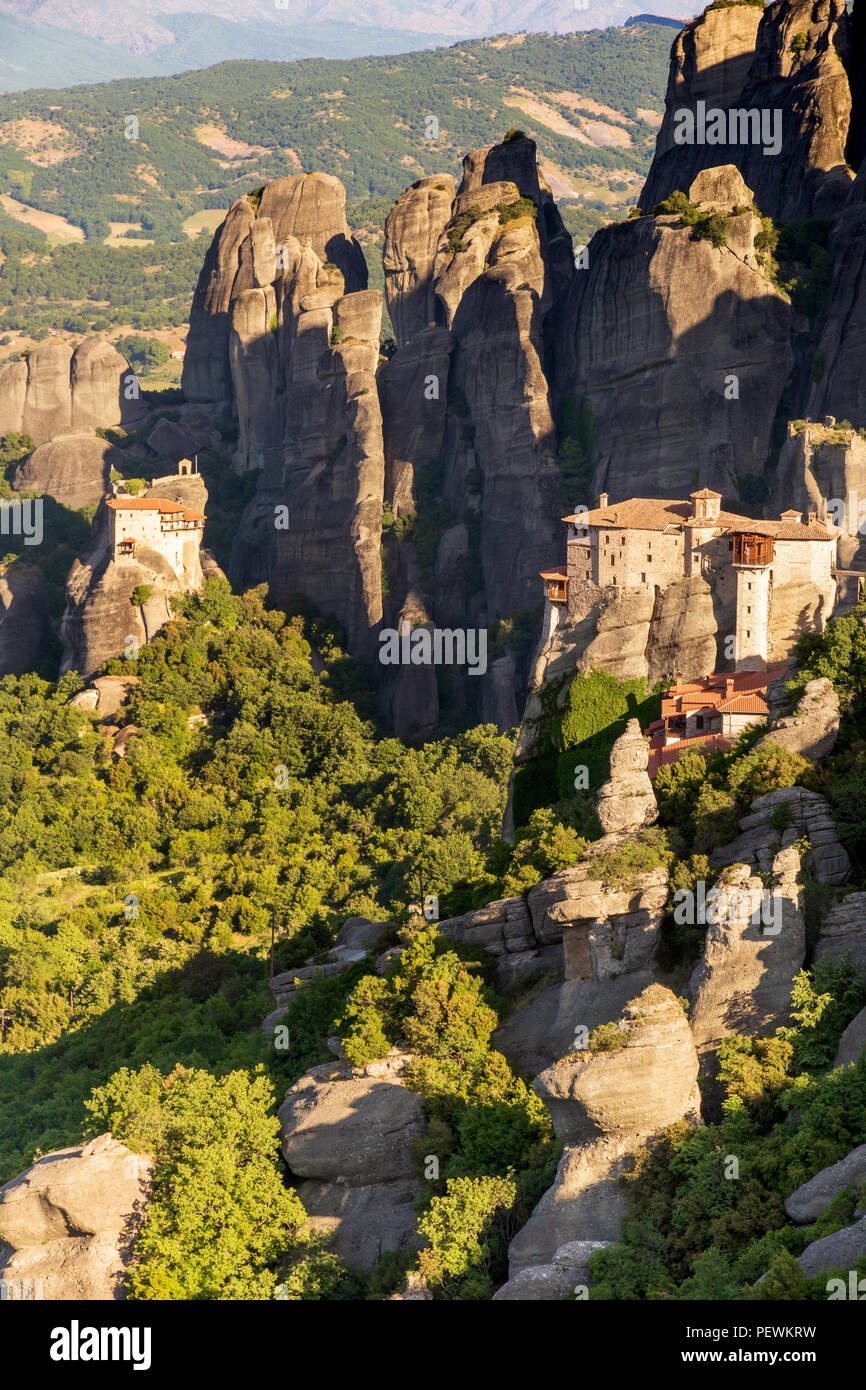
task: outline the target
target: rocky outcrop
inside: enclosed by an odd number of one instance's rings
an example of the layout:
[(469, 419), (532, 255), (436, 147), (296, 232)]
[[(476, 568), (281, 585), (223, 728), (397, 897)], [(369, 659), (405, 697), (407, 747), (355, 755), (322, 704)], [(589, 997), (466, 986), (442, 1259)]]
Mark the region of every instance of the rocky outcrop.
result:
[(597, 809), (598, 818), (605, 832), (636, 831), (655, 822), (658, 815), (657, 805), (648, 773), (649, 749), (637, 719), (629, 719), (625, 732), (613, 743), (610, 759), (610, 780), (600, 788)]
[(866, 1143), (854, 1149), (844, 1158), (822, 1170), (795, 1190), (785, 1201), (785, 1210), (790, 1219), (800, 1225), (810, 1225), (821, 1216), (835, 1198), (848, 1187), (862, 1185), (866, 1175)]
[(846, 1027), (841, 1037), (834, 1063), (836, 1067), (850, 1064), (856, 1062), (866, 1046), (866, 1009), (864, 1007)]
[(686, 1116), (696, 1117), (698, 1060), (682, 1006), (669, 990), (653, 984), (626, 1006), (615, 1030), (628, 1038), (625, 1046), (614, 1052), (580, 1053), (563, 1059), (536, 1078), (533, 1087), (550, 1108), (556, 1132), (567, 1142), (553, 1184), (509, 1247), (509, 1281), (497, 1296), (502, 1302), (521, 1296), (520, 1289), (532, 1288), (534, 1299), (562, 1298), (568, 1290), (556, 1271), (563, 1261), (564, 1248), (580, 1243), (570, 1268), (586, 1279), (586, 1263), (594, 1247), (619, 1239), (626, 1204), (621, 1179), (631, 1166), (635, 1153), (664, 1128)]
[(549, 1109), (557, 1137), (570, 1145), (588, 1143), (602, 1136), (640, 1136), (654, 1133), (677, 1121), (689, 1107), (697, 1081), (698, 1061), (687, 1018), (679, 1001), (661, 985), (651, 985), (627, 1005), (615, 1027), (621, 1044), (614, 1050), (593, 1052), (586, 1049), (563, 1058), (534, 1079), (533, 1088)]
[(840, 719), (839, 700), (831, 681), (822, 677), (807, 682), (794, 714), (775, 721), (767, 734), (756, 743), (756, 749), (773, 745), (785, 747), (790, 751), (813, 760), (823, 758), (832, 751), (838, 736)]
[[(758, 207), (777, 221), (834, 215), (845, 200), (852, 177), (845, 158), (853, 100), (845, 65), (851, 61), (850, 21), (843, 0), (781, 0), (763, 10), (745, 5), (706, 11), (686, 26), (673, 45), (665, 118), (659, 133), (654, 161), (639, 202), (648, 211), (676, 189), (685, 190), (700, 170), (721, 163), (735, 163), (754, 192)], [(683, 113), (691, 113), (699, 121), (687, 142)], [(725, 113), (724, 125), (711, 124), (714, 109)], [(732, 123), (731, 111), (745, 115)], [(703, 101), (706, 126), (697, 105)]]
[(30, 1295), (54, 1301), (110, 1300), (124, 1297), (123, 1281), (149, 1188), (152, 1166), (149, 1157), (134, 1153), (106, 1133), (84, 1145), (57, 1151), (38, 1159), (31, 1168), (0, 1188), (0, 1278), (10, 1298), (23, 1297), (22, 1288), (35, 1285), (40, 1292)]
[(437, 309), (433, 284), (433, 268), (442, 234), (451, 217), (455, 181), (448, 175), (436, 175), (418, 180), (398, 200), (386, 219), (383, 259), (386, 301), (398, 348), (403, 348), (421, 332), (437, 322)]
[[(810, 1243), (798, 1258), (798, 1264), (806, 1277), (811, 1278), (824, 1271), (834, 1270), (853, 1271), (857, 1259), (866, 1255), (866, 1215), (860, 1221)], [(862, 1291), (857, 1295), (862, 1299)]]
[(297, 1190), (314, 1229), (332, 1233), (335, 1251), (350, 1264), (371, 1270), (384, 1251), (417, 1248), (415, 1201), (422, 1185), (413, 1177), (412, 1144), (424, 1131), (421, 1098), (402, 1084), (400, 1078), (409, 1056), (393, 1049), (384, 1059), (357, 1069), (338, 1062), (311, 1069), (288, 1091), (279, 1112), (283, 1153)]
[[(73, 669), (88, 677), (105, 661), (135, 652), (153, 638), (174, 615), (169, 601), (176, 595), (199, 590), (204, 582), (200, 549), (200, 531), (187, 532), (179, 552), (179, 563), (175, 565), (174, 554), (146, 543), (137, 543), (134, 556), (127, 556), (119, 564), (112, 547), (108, 509), (103, 501), (97, 511), (88, 545), (72, 565), (66, 585), (66, 606), (59, 630), (63, 647), (62, 673)], [(134, 593), (141, 586), (148, 592), (144, 603), (132, 603)]]
[(496, 1035), (496, 1045), (519, 1071), (538, 1072), (571, 1048), (577, 1027), (592, 1028), (613, 1018), (630, 998), (650, 983), (668, 894), (668, 872), (661, 867), (624, 879), (620, 886), (607, 885), (593, 866), (594, 853), (615, 851), (629, 845), (630, 835), (608, 835), (593, 844), (579, 865), (555, 874), (528, 892), (526, 903), (534, 936), (542, 948), (535, 968), (544, 968), (551, 957), (551, 948), (559, 942), (564, 980), (539, 993), (502, 1024)]
[(589, 243), (587, 268), (579, 271), (559, 319), (561, 330), (557, 346), (557, 396), (582, 400), (592, 413), (595, 472), (591, 493), (608, 492), (612, 502), (634, 496), (685, 496), (702, 484), (736, 497), (739, 475), (758, 474), (763, 468), (777, 405), (792, 367), (791, 307), (763, 270), (755, 244), (762, 223), (751, 210), (733, 212), (752, 198), (735, 168), (728, 168), (716, 182), (716, 201), (706, 202), (707, 180), (683, 189), (726, 217), (726, 244), (717, 247), (708, 239), (698, 240), (677, 215), (643, 216), (601, 229)]
[(853, 963), (866, 980), (866, 892), (850, 893), (829, 910), (822, 919), (814, 953), (815, 961), (825, 956), (838, 960), (850, 952)]
[(555, 1251), (550, 1264), (524, 1265), (493, 1296), (493, 1301), (562, 1301), (573, 1292), (586, 1288), (589, 1280), (589, 1262), (593, 1254), (611, 1242), (596, 1240), (568, 1241)]
[(97, 428), (136, 423), (144, 414), (140, 400), (127, 400), (127, 379), (133, 374), (128, 361), (109, 344), (100, 340), (87, 339), (73, 349), (70, 343), (48, 342), (36, 346), (26, 359), (0, 369), (0, 435), (14, 431), (29, 435), (36, 444), (42, 444), (58, 435), (91, 432)]
[(20, 561), (0, 565), (0, 676), (21, 674), (33, 668), (38, 660), (49, 631), (49, 622), (44, 579), (41, 571)]
[(66, 434), (40, 445), (15, 471), (12, 481), (12, 488), (18, 492), (34, 492), (51, 497), (61, 505), (76, 510), (98, 501), (111, 492), (110, 475), (112, 471), (125, 472), (126, 461), (122, 452), (102, 438), (89, 434)]
[(731, 1035), (766, 1036), (788, 1019), (794, 978), (802, 967), (805, 953), (805, 926), (797, 875), (801, 866), (797, 851), (791, 848), (778, 852), (773, 861), (771, 890), (746, 865), (736, 864), (718, 879), (707, 914), (709, 923), (703, 956), (689, 983), (689, 996), (692, 1001), (691, 1025), (696, 1048), (700, 1054), (716, 1051), (722, 1039)]
[[(711, 855), (711, 866), (718, 868), (740, 863), (747, 864), (765, 873), (771, 870), (773, 861), (779, 849), (786, 849), (804, 836), (810, 842), (810, 870), (818, 883), (843, 884), (850, 874), (850, 860), (843, 846), (839, 843), (829, 804), (821, 795), (798, 786), (794, 786), (763, 795), (753, 800), (750, 813), (739, 821), (741, 833), (730, 845), (717, 848)], [(788, 824), (783, 831), (773, 824), (774, 813), (782, 806), (789, 808), (782, 814), (788, 817)]]

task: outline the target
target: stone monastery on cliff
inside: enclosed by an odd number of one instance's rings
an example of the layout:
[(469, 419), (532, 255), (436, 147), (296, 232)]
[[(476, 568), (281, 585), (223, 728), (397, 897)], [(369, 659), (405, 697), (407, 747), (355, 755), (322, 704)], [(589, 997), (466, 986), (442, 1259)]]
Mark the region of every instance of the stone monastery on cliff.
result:
[(547, 600), (545, 635), (551, 637), (561, 617), (580, 615), (593, 591), (622, 587), (660, 590), (675, 581), (697, 575), (707, 579), (736, 612), (735, 646), (731, 654), (737, 670), (765, 670), (768, 664), (770, 617), (774, 591), (788, 587), (810, 590), (817, 598), (814, 624), (820, 631), (832, 615), (836, 597), (835, 554), (838, 532), (811, 512), (804, 523), (801, 512), (786, 510), (778, 521), (756, 520), (721, 510), (721, 494), (705, 488), (691, 494), (691, 501), (635, 498), (609, 505), (606, 493), (601, 495), (599, 507), (562, 518), (568, 526), (566, 566), (542, 572)]

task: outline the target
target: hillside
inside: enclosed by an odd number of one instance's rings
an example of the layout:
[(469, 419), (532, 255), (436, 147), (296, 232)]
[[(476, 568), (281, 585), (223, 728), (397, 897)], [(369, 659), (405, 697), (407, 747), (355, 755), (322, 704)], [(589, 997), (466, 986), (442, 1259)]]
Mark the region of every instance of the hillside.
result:
[[(670, 31), (655, 25), (635, 25), (623, 30), (481, 42), (388, 58), (282, 63), (233, 62), (183, 76), (79, 86), (63, 95), (42, 89), (0, 99), (0, 245), (7, 264), (0, 272), (1, 330), (62, 328), (82, 332), (90, 326), (172, 327), (184, 323), (203, 251), (188, 244), (202, 227), (212, 231), (231, 202), (260, 183), (304, 169), (336, 174), (347, 187), (349, 220), (366, 251), (372, 285), (381, 286), (382, 227), (390, 206), (414, 178), (448, 169), (457, 173), (464, 150), (490, 143), (516, 124), (536, 138), (552, 192), (569, 208), (568, 226), (581, 239), (634, 202), (649, 164), (662, 109)], [(139, 125), (137, 141), (124, 139), (125, 119), (134, 113)], [(438, 140), (425, 138), (430, 114), (440, 122)]]
[[(546, 0), (527, 6), (516, 1), (494, 7), (486, 0), (417, 0), (401, 7), (388, 0), (359, 8), (345, 0), (300, 0), (292, 5), (253, 0), (149, 0), (132, 12), (120, 0), (76, 0), (73, 4), (52, 0), (2, 0), (0, 7), (0, 90), (12, 91), (36, 85), (57, 87), (127, 75), (171, 74), (231, 59), (345, 58), (399, 52), (484, 36), (530, 32), (566, 33), (623, 24), (633, 12), (629, 0), (605, 0), (592, 6), (571, 4), (568, 0)], [(659, 14), (688, 13), (673, 0), (663, 0)]]

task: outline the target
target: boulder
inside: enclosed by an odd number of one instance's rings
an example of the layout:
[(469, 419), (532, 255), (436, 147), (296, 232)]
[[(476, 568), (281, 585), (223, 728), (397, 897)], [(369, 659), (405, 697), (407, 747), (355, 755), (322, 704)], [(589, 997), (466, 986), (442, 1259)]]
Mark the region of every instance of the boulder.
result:
[(0, 1255), (0, 1279), (15, 1296), (18, 1285), (36, 1284), (45, 1299), (65, 1301), (123, 1299), (123, 1278), (132, 1253), (132, 1244), (140, 1224), (152, 1174), (152, 1162), (146, 1155), (137, 1155), (106, 1133), (86, 1144), (51, 1153), (37, 1160), (30, 1169), (0, 1188), (0, 1244), (13, 1247)]
[(96, 503), (111, 491), (110, 476), (112, 470), (126, 472), (126, 461), (122, 451), (94, 434), (65, 434), (39, 446), (16, 470), (12, 482), (13, 489), (20, 492), (32, 491), (51, 497), (63, 506), (77, 510), (89, 504)]
[(785, 1201), (785, 1209), (791, 1220), (800, 1225), (809, 1225), (816, 1221), (833, 1201), (845, 1188), (866, 1178), (866, 1143), (853, 1150), (844, 1158), (822, 1170), (795, 1190)]
[(606, 1247), (607, 1241), (571, 1241), (556, 1250), (550, 1265), (529, 1265), (522, 1268), (493, 1295), (493, 1301), (552, 1301), (565, 1299), (580, 1286), (586, 1286), (589, 1279), (589, 1259), (597, 1251)]
[(798, 1258), (798, 1264), (806, 1277), (813, 1277), (825, 1270), (840, 1269), (844, 1271), (853, 1270), (857, 1259), (866, 1255), (866, 1216), (855, 1223), (810, 1243)]
[(600, 788), (597, 813), (603, 829), (606, 833), (638, 830), (653, 823), (658, 817), (657, 805), (647, 770), (649, 758), (649, 747), (641, 732), (638, 719), (629, 719), (624, 733), (614, 742), (610, 757), (610, 780)]
[(538, 993), (502, 1023), (494, 1036), (494, 1044), (517, 1072), (537, 1075), (571, 1050), (578, 1026), (590, 1030), (618, 1016), (630, 999), (652, 983), (652, 973), (646, 969), (611, 977), (594, 979), (568, 979)]
[[(509, 1246), (509, 1280), (502, 1301), (520, 1297), (519, 1288), (532, 1289), (532, 1299), (562, 1298), (568, 1287), (553, 1271), (566, 1264), (575, 1284), (587, 1282), (587, 1262), (594, 1248), (620, 1239), (620, 1227), (627, 1210), (622, 1179), (631, 1168), (636, 1152), (665, 1128), (685, 1116), (697, 1119), (699, 1102), (697, 1090), (698, 1060), (681, 1004), (669, 990), (652, 984), (624, 1008), (616, 1030), (628, 1034), (628, 1045), (616, 1052), (601, 1052), (567, 1057), (538, 1076), (532, 1086), (549, 1107), (557, 1133), (567, 1141), (553, 1184)], [(543, 1270), (532, 1279), (527, 1269)]]
[(782, 746), (797, 754), (815, 760), (825, 757), (834, 747), (839, 731), (840, 715), (839, 700), (831, 681), (823, 677), (808, 681), (794, 713), (775, 722), (768, 733), (757, 742), (756, 750), (773, 744)]
[(653, 983), (625, 1007), (615, 1028), (627, 1041), (615, 1051), (570, 1053), (536, 1077), (532, 1087), (549, 1109), (557, 1136), (569, 1145), (586, 1144), (601, 1136), (641, 1136), (654, 1133), (678, 1120), (688, 1109), (697, 1082), (698, 1059), (683, 1007), (670, 990)]
[(421, 1099), (399, 1080), (409, 1057), (395, 1049), (381, 1060), (356, 1069), (338, 1061), (312, 1069), (287, 1092), (279, 1113), (283, 1153), (291, 1173), (302, 1180), (296, 1187), (314, 1228), (332, 1233), (336, 1252), (350, 1263), (372, 1269), (384, 1250), (407, 1250), (417, 1244), (415, 1203), (421, 1186), (413, 1176), (412, 1144), (425, 1129)]
[[(829, 803), (819, 794), (794, 785), (753, 799), (750, 813), (740, 820), (741, 834), (732, 842), (713, 851), (711, 855), (711, 865), (716, 868), (745, 863), (765, 873), (771, 871), (773, 860), (780, 849), (786, 849), (805, 836), (810, 842), (810, 869), (817, 882), (837, 885), (845, 883), (850, 875), (850, 860), (844, 848), (839, 842)], [(774, 812), (781, 806), (788, 806), (789, 824), (783, 831), (772, 824)]]
[(192, 460), (197, 452), (203, 448), (203, 441), (181, 425), (162, 417), (157, 422), (149, 434), (146, 441), (148, 447), (156, 453), (165, 457), (174, 465), (183, 460)]
[(355, 948), (365, 951), (373, 949), (385, 931), (392, 927), (393, 923), (385, 922), (373, 922), (362, 917), (352, 917), (345, 921), (337, 936), (336, 941), (336, 946)]

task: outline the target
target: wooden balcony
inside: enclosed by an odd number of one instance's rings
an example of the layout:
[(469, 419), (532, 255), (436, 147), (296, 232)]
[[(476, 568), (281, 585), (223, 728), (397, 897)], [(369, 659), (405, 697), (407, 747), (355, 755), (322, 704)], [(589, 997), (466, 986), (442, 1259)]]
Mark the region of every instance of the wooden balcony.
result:
[(540, 576), (545, 582), (545, 598), (552, 603), (567, 603), (568, 585), (567, 572), (564, 567), (550, 571), (540, 572)]
[(774, 550), (772, 537), (753, 533), (738, 533), (734, 535), (733, 565), (758, 566), (766, 566), (771, 564), (773, 560)]

